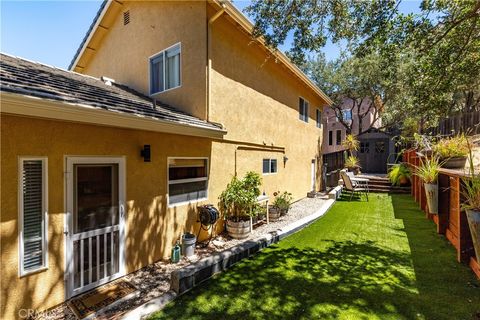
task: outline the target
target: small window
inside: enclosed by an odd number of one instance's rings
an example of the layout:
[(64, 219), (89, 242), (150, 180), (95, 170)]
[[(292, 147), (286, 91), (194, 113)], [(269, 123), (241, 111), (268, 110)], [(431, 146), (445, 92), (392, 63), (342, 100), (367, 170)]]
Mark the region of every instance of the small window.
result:
[(379, 141), (375, 142), (375, 153), (385, 153), (385, 142), (383, 141)]
[(277, 159), (263, 159), (263, 174), (266, 174), (277, 173)]
[(299, 119), (305, 122), (308, 122), (309, 106), (309, 105), (308, 101), (304, 100), (303, 98), (299, 98)]
[(342, 110), (343, 120), (346, 121), (352, 120), (352, 111), (350, 110)]
[(369, 153), (369, 142), (361, 142), (360, 145), (360, 153)]
[(337, 130), (336, 133), (336, 145), (341, 145), (342, 135), (342, 134), (341, 130)]
[(328, 142), (330, 146), (333, 145), (333, 132), (334, 131), (330, 130), (328, 132)]
[(200, 200), (207, 198), (208, 182), (208, 167), (206, 158), (170, 158), (168, 161), (168, 201), (169, 205)]
[(181, 51), (181, 44), (179, 43), (170, 48), (159, 53), (150, 59), (150, 94), (154, 94), (178, 87), (181, 85), (180, 59)]
[(47, 158), (21, 158), (19, 164), (19, 214), (20, 268), (19, 268), (21, 276), (47, 267), (47, 181)]
[(316, 112), (316, 124), (317, 128), (321, 128), (322, 119), (321, 114), (322, 116), (321, 110), (317, 109)]

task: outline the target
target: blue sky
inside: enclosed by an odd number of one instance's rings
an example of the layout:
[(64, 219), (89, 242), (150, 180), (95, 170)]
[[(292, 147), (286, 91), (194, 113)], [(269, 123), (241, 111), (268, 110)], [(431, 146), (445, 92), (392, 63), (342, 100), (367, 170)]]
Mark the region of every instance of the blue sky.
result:
[[(102, 1), (98, 0), (72, 1), (10, 1), (0, 0), (1, 24), (0, 50), (5, 53), (63, 68), (67, 68), (79, 45), (90, 25)], [(329, 42), (323, 50), (329, 60), (338, 56), (339, 48)], [(419, 1), (403, 1), (400, 9), (405, 12), (418, 11)], [(233, 3), (242, 10), (248, 5), (249, 1), (237, 1)], [(289, 43), (280, 48), (285, 50)]]

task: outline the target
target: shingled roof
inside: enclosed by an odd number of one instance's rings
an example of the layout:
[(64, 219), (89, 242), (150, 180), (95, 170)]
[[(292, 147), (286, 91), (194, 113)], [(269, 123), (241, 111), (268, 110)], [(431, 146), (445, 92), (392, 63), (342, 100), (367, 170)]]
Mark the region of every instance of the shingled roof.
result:
[(168, 105), (156, 101), (155, 106), (152, 99), (126, 86), (115, 83), (108, 85), (100, 79), (49, 66), (0, 53), (0, 91), (59, 101), (82, 106), (91, 107), (114, 112), (128, 114), (144, 118), (201, 128), (209, 130), (223, 131), (220, 125), (205, 121), (178, 110)]

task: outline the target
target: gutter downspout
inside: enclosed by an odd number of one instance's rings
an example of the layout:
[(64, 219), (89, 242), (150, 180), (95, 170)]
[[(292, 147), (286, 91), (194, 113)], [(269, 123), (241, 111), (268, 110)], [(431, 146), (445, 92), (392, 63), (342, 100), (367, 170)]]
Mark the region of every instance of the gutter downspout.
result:
[(207, 88), (206, 93), (207, 91), (206, 104), (206, 121), (210, 121), (209, 115), (210, 111), (211, 98), (211, 64), (212, 66), (211, 57), (211, 26), (225, 11), (226, 5), (222, 3), (222, 9), (216, 13), (208, 20), (207, 27), (207, 80), (206, 78), (207, 84)]

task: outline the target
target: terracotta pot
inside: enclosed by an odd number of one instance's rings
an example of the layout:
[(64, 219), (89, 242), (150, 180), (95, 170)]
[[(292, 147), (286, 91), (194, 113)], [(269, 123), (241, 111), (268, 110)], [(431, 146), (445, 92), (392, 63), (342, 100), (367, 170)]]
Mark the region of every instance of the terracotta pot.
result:
[(226, 227), (228, 233), (232, 238), (237, 239), (243, 239), (247, 238), (251, 231), (251, 227), (250, 220), (242, 221), (234, 222), (236, 221), (227, 220)]
[(430, 184), (424, 183), (425, 190), (426, 194), (426, 198), (428, 206), (429, 212), (431, 214), (438, 214), (438, 185), (437, 183), (433, 184)]
[(270, 207), (269, 210), (269, 221), (270, 221), (274, 222), (279, 220), (281, 215), (281, 212), (279, 208), (275, 207)]
[(442, 163), (443, 161), (442, 167), (450, 169), (463, 169), (465, 166), (467, 159), (467, 157), (450, 157), (452, 158), (442, 159)]
[(409, 181), (408, 177), (402, 176), (399, 178), (399, 182), (400, 186), (406, 186), (410, 184), (410, 179)]
[(480, 211), (468, 209), (467, 208), (466, 213), (468, 222), (472, 238), (477, 262), (479, 262), (480, 264)]

